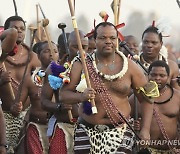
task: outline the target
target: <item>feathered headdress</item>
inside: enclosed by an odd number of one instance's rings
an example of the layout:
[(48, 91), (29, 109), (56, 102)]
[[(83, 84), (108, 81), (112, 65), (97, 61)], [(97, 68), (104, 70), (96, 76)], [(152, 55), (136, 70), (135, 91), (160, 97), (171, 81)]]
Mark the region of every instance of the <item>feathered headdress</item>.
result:
[(152, 26), (157, 28), (158, 29), (158, 33), (161, 33), (163, 37), (169, 37), (170, 35), (171, 26), (170, 25), (170, 20), (169, 22), (168, 18), (164, 18), (164, 17), (160, 19), (155, 23), (155, 21), (153, 21)]
[[(124, 40), (124, 36), (122, 35), (118, 29), (124, 27), (125, 25), (125, 23), (120, 23), (122, 24), (119, 24), (115, 26), (118, 31), (118, 37), (122, 42)], [(102, 18), (104, 22), (107, 22), (109, 16), (105, 11), (101, 11), (99, 14)], [(87, 33), (85, 36), (85, 37), (89, 37), (93, 35), (94, 33), (94, 28), (93, 30), (92, 28), (91, 32)], [(94, 18), (94, 27), (95, 29), (96, 23), (95, 25), (96, 20)]]

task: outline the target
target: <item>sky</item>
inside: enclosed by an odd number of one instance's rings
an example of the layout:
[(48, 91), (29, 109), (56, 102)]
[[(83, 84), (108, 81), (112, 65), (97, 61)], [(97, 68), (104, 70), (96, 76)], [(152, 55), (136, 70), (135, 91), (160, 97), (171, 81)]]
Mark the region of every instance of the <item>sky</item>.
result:
[[(51, 37), (53, 41), (56, 41), (58, 36), (62, 32), (56, 27), (59, 23), (63, 22), (67, 24), (66, 31), (68, 32), (72, 31), (72, 24), (70, 16), (70, 12), (68, 2), (68, 0), (16, 0), (16, 3), (18, 11), (18, 15), (22, 16), (27, 23), (27, 25), (31, 24), (35, 24), (36, 20), (36, 4), (40, 4), (46, 16), (50, 22), (48, 26)], [(141, 12), (144, 18), (148, 17), (151, 12), (155, 13), (156, 15), (154, 20), (157, 20), (162, 17), (165, 17), (169, 19), (171, 23), (172, 29), (177, 29), (180, 25), (180, 9), (177, 4), (176, 0), (121, 0), (120, 11), (120, 18), (119, 16), (120, 23), (124, 22), (127, 26), (129, 21), (127, 21), (128, 17), (134, 12)], [(88, 32), (93, 28), (94, 18), (98, 24), (102, 20), (99, 14), (101, 11), (105, 11), (109, 16), (108, 22), (114, 22), (114, 16), (112, 10), (110, 6), (112, 0), (75, 0), (75, 15), (77, 19), (78, 28), (80, 28), (85, 31)], [(0, 10), (0, 25), (3, 25), (6, 19), (10, 16), (14, 15), (15, 13), (13, 4), (13, 0), (4, 0)], [(82, 17), (85, 17), (88, 23), (85, 27), (82, 27), (81, 22)], [(172, 40), (176, 40), (179, 35), (178, 35), (177, 31), (172, 33)], [(40, 11), (40, 17), (42, 20), (42, 15)], [(146, 21), (150, 24), (153, 21)]]

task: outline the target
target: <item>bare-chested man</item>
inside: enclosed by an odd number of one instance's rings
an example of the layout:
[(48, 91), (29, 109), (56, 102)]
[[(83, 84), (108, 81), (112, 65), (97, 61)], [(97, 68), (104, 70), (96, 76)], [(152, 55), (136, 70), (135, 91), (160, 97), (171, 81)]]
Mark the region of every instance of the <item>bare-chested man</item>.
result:
[(158, 28), (154, 27), (155, 26), (150, 26), (143, 32), (142, 37), (142, 53), (140, 57), (140, 60), (143, 65), (148, 69), (149, 65), (153, 62), (157, 60), (162, 60), (166, 61), (170, 68), (170, 73), (168, 81), (171, 85), (173, 87), (177, 89), (180, 89), (180, 85), (179, 87), (178, 84), (176, 80), (176, 78), (179, 74), (179, 69), (177, 63), (169, 59), (161, 54), (160, 55), (160, 50), (163, 44), (162, 35), (162, 33), (159, 33)]
[[(18, 35), (17, 34), (17, 30), (13, 28), (11, 28), (6, 30), (1, 33), (0, 34), (0, 55), (1, 53), (0, 58), (0, 63), (1, 63), (0, 65), (2, 66), (3, 61), (6, 59), (9, 54), (13, 49)], [(2, 103), (0, 99), (0, 125), (1, 123), (0, 128), (0, 154), (6, 154), (6, 152), (8, 145), (7, 147), (6, 134), (6, 126), (4, 117), (1, 105)], [(1, 87), (4, 83), (5, 82), (1, 79), (2, 67), (0, 70), (0, 85)], [(5, 46), (5, 44), (9, 44), (9, 46)]]
[[(94, 36), (97, 50), (92, 55), (92, 57), (87, 56), (87, 64), (92, 88), (86, 88), (84, 84), (84, 92), (80, 93), (76, 93), (76, 88), (81, 79), (82, 73), (82, 64), (79, 58), (73, 64), (70, 75), (71, 82), (68, 84), (63, 86), (61, 93), (60, 91), (61, 98), (64, 103), (76, 104), (81, 102), (81, 105), (79, 109), (79, 117), (77, 127), (75, 131), (75, 142), (74, 153), (113, 153), (120, 152), (125, 154), (131, 153), (133, 142), (134, 134), (132, 131), (122, 119), (120, 114), (130, 122), (130, 115), (131, 109), (128, 100), (128, 96), (130, 92), (131, 88), (133, 88), (138, 98), (142, 102), (143, 114), (143, 123), (140, 135), (142, 139), (150, 139), (150, 126), (152, 115), (152, 104), (145, 102), (141, 94), (137, 94), (137, 89), (146, 85), (147, 84), (147, 80), (142, 71), (134, 62), (126, 58), (124, 54), (116, 50), (118, 35), (116, 27), (112, 23), (106, 22), (102, 22), (95, 27)], [(92, 114), (91, 105), (87, 100), (95, 99), (98, 114)]]
[[(29, 51), (29, 47), (23, 43), (25, 36), (25, 28), (26, 30), (25, 22), (21, 17), (17, 16), (11, 16), (5, 21), (4, 28), (5, 30), (10, 28), (14, 28), (17, 30), (18, 34), (16, 41), (17, 48), (18, 52), (13, 56), (8, 56), (5, 61), (5, 66), (7, 70), (7, 72), (2, 72), (4, 78), (6, 78), (5, 83), (6, 81), (6, 83), (11, 81), (12, 88), (15, 95), (16, 97), (18, 93), (18, 89), (24, 73), (27, 62), (28, 62), (27, 74), (28, 73), (29, 73), (38, 66), (40, 66), (40, 63), (35, 53), (31, 51)], [(3, 102), (2, 107), (6, 121), (6, 133), (7, 141), (12, 152), (13, 152), (13, 148), (17, 146), (19, 132), (24, 118), (24, 114), (20, 111), (24, 111), (29, 105), (29, 103), (22, 102), (22, 103), (18, 102), (14, 102), (13, 98), (10, 93), (10, 88), (6, 85), (8, 84), (2, 84), (4, 85), (0, 87), (0, 97), (2, 101)], [(12, 44), (6, 43), (5, 46), (8, 46)]]
[[(170, 70), (168, 65), (167, 65), (165, 61), (154, 61), (149, 67), (148, 74), (149, 80), (156, 81), (157, 85), (158, 83), (158, 88), (160, 92), (160, 96), (154, 99), (154, 113), (153, 118), (151, 124), (151, 129), (150, 134), (151, 138), (149, 150), (150, 152), (155, 153), (171, 154), (173, 148), (178, 148), (180, 147), (179, 136), (178, 132), (177, 127), (178, 118), (180, 113), (180, 94), (179, 90), (176, 89), (171, 87), (168, 83), (168, 79), (170, 74)], [(129, 99), (132, 106), (132, 114), (134, 114), (134, 99), (133, 94)], [(139, 107), (139, 115), (141, 115), (141, 110)]]
[[(73, 153), (73, 146), (75, 122), (77, 121), (78, 115), (78, 108), (77, 104), (72, 105), (72, 107), (66, 104), (62, 104), (64, 103), (59, 100), (59, 89), (55, 90), (52, 89), (49, 82), (48, 77), (48, 75), (52, 75), (54, 71), (53, 70), (53, 69), (50, 64), (46, 72), (46, 75), (42, 89), (42, 105), (45, 110), (54, 114), (50, 119), (49, 121), (48, 134), (50, 137), (50, 143), (49, 152), (54, 154), (55, 153), (66, 153), (70, 154)], [(76, 38), (75, 31), (71, 32), (68, 38), (69, 49), (70, 53), (66, 56), (66, 58), (61, 59), (61, 64), (68, 62), (70, 63), (77, 54), (78, 50), (78, 46)], [(88, 49), (88, 39), (84, 37), (86, 35), (81, 31), (79, 31), (80, 39), (84, 50), (87, 51)], [(74, 119), (69, 120), (68, 109), (71, 109), (71, 112)], [(52, 101), (53, 94), (55, 97), (55, 101)], [(74, 122), (72, 121), (70, 120), (74, 120)]]
[(47, 130), (47, 126), (49, 118), (49, 113), (41, 108), (41, 90), (43, 82), (43, 79), (45, 75), (45, 71), (48, 66), (50, 62), (55, 61), (57, 62), (59, 58), (59, 55), (57, 47), (54, 43), (52, 43), (53, 51), (50, 50), (47, 40), (43, 42), (39, 42), (35, 44), (33, 50), (37, 53), (38, 57), (41, 62), (41, 67), (37, 67), (31, 76), (27, 74), (27, 75), (24, 82), (23, 91), (21, 97), (21, 101), (24, 103), (29, 95), (31, 106), (29, 109), (29, 123), (26, 129), (26, 146), (25, 150), (28, 150), (24, 153), (30, 154), (37, 153), (48, 153), (49, 146), (49, 142), (48, 138), (46, 134)]

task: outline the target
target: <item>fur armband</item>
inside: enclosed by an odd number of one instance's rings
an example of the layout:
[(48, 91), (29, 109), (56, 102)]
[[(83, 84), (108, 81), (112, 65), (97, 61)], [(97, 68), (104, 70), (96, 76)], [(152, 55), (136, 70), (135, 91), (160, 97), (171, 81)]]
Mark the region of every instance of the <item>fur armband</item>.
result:
[(148, 102), (153, 103), (153, 98), (155, 97), (159, 97), (159, 92), (157, 83), (154, 81), (150, 81), (143, 87), (137, 88), (138, 92), (137, 90), (138, 93), (142, 92), (142, 93), (146, 100), (147, 98)]

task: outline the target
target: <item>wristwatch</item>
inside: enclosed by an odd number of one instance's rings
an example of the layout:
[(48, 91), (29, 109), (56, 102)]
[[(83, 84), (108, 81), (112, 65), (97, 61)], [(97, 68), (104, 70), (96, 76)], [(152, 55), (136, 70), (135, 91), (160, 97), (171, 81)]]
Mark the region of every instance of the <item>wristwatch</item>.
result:
[(60, 103), (58, 103), (56, 107), (57, 111), (61, 111), (62, 104)]
[(5, 147), (6, 151), (8, 149), (8, 145), (6, 144), (0, 144), (0, 147)]

